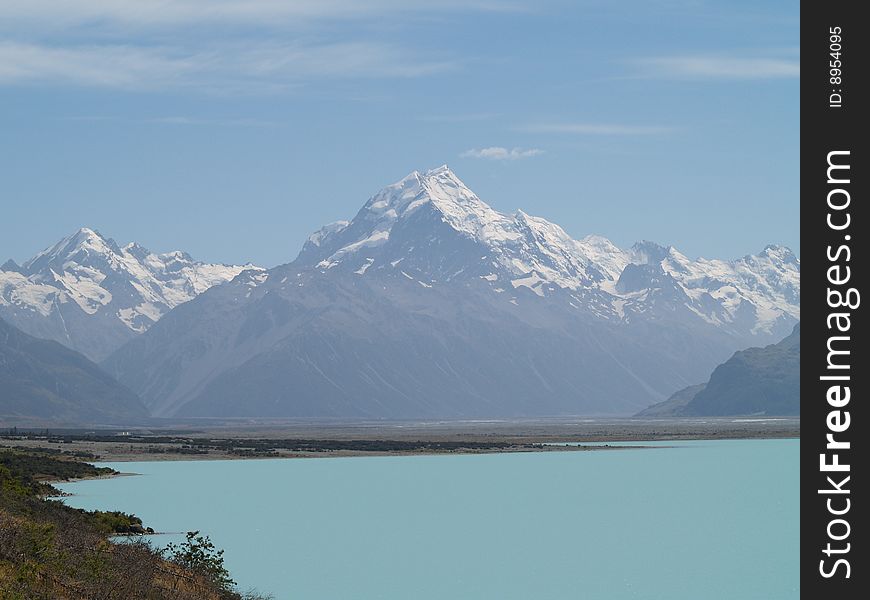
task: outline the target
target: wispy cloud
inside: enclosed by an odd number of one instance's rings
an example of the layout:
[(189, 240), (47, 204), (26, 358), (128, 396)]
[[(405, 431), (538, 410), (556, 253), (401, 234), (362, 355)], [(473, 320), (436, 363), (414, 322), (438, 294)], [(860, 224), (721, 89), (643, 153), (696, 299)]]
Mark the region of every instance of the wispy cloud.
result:
[(100, 45), (58, 47), (27, 43), (0, 42), (0, 84), (58, 83), (132, 90), (154, 90), (170, 88), (201, 88), (220, 91), (269, 91), (292, 88), (307, 80), (337, 78), (403, 78), (423, 76), (454, 68), (453, 62), (417, 60), (401, 49), (380, 43), (357, 42), (311, 45), (276, 43), (236, 44), (190, 49), (175, 47)]
[[(456, 12), (516, 10), (528, 5), (529, 0), (502, 3), (497, 0), (444, 0), (435, 4), (424, 0), (135, 0), (1, 0), (0, 5), (0, 86), (42, 84), (56, 86), (85, 86), (140, 91), (176, 89), (255, 93), (297, 90), (305, 85), (329, 79), (404, 78), (429, 76), (458, 67), (461, 62), (444, 49), (424, 51), (403, 45), (402, 41), (371, 37), (371, 29), (363, 25), (406, 19), (410, 15), (432, 16)], [(352, 33), (338, 21), (354, 21)], [(192, 35), (179, 35), (179, 31), (190, 31)]]
[(639, 59), (631, 62), (639, 69), (641, 76), (680, 79), (764, 79), (795, 78), (800, 76), (800, 63), (798, 59), (784, 58), (736, 57), (716, 56), (670, 56)]
[(84, 28), (92, 30), (115, 31), (122, 29), (129, 31), (189, 26), (250, 26), (271, 29), (300, 29), (317, 20), (334, 20), (385, 19), (416, 14), (425, 15), (455, 12), (515, 12), (532, 10), (536, 4), (527, 0), (441, 0), (435, 4), (428, 0), (150, 0), (3, 0), (0, 4), (0, 29), (41, 28), (56, 30), (60, 28)]
[(477, 149), (469, 149), (459, 155), (464, 158), (471, 158), (495, 160), (515, 160), (532, 157), (542, 154), (543, 150), (535, 148), (525, 149), (516, 147), (511, 149), (496, 146)]
[(671, 132), (672, 128), (660, 126), (630, 125), (607, 123), (572, 123), (561, 122), (557, 123), (537, 123), (518, 128), (523, 131), (533, 133), (543, 133), (612, 136), (626, 136), (662, 134)]
[(0, 84), (32, 83), (37, 82), (71, 83), (102, 87), (129, 88), (151, 88), (174, 83), (182, 83), (190, 73), (203, 70), (202, 58), (193, 55), (179, 55), (165, 49), (141, 48), (126, 46), (98, 46), (52, 47), (26, 43), (0, 42)]

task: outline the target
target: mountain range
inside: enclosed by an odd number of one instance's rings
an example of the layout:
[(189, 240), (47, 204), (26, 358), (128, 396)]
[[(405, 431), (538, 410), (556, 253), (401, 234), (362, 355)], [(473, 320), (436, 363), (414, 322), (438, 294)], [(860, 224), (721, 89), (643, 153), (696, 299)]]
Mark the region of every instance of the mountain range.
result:
[[(676, 249), (645, 241), (626, 250), (597, 235), (574, 240), (558, 225), (520, 211), (509, 215), (492, 209), (445, 166), (422, 173), (416, 171), (372, 196), (352, 219), (331, 224), (311, 235), (294, 261), (266, 270), (229, 266), (220, 271), (229, 282), (190, 292), (167, 313), (123, 320), (121, 311), (142, 305), (140, 298), (103, 310), (126, 327), (126, 343), (106, 355), (101, 366), (136, 393), (156, 416), (399, 418), (463, 418), (590, 414), (631, 414), (703, 378), (737, 350), (776, 341), (786, 335), (800, 318), (800, 261), (789, 249), (776, 245), (736, 260), (691, 260)], [(93, 315), (108, 305), (98, 294), (83, 301)], [(36, 258), (26, 264), (21, 277), (27, 278), (49, 259)], [(68, 280), (54, 268), (51, 277)]]
[(0, 267), (0, 317), (33, 336), (54, 340), (80, 352), (95, 361), (102, 360), (125, 343), (145, 331), (171, 309), (189, 300), (216, 284), (228, 281), (246, 269), (259, 269), (251, 265), (238, 266), (198, 262), (182, 251), (155, 254), (135, 243), (123, 246), (91, 229), (82, 228), (31, 258), (20, 266), (10, 259)]

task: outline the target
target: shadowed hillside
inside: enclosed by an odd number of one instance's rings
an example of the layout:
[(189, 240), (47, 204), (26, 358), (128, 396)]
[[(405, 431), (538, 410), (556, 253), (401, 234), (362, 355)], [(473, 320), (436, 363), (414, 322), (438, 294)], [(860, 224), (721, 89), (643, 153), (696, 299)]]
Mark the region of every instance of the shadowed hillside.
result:
[(715, 369), (708, 383), (689, 387), (677, 392), (666, 401), (652, 406), (638, 414), (638, 416), (719, 416), (756, 414), (775, 415), (800, 415), (800, 325), (796, 324), (793, 333), (779, 343), (760, 348), (751, 348), (735, 353), (733, 357)]
[(147, 417), (147, 411), (136, 395), (119, 383), (84, 356), (53, 341), (38, 339), (27, 334), (0, 319), (0, 417), (24, 417), (60, 421), (89, 422), (123, 422)]

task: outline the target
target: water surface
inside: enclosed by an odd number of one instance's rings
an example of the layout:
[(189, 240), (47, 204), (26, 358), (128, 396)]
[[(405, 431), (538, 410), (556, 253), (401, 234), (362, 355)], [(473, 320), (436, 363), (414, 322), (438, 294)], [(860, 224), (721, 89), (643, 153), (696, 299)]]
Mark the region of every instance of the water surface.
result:
[[(141, 516), (146, 524), (164, 532), (202, 531), (226, 551), (226, 563), (241, 589), (256, 588), (281, 600), (382, 599), (386, 600), (521, 599), (770, 600), (799, 598), (799, 440), (743, 440), (731, 441), (669, 442), (650, 449), (463, 455), (170, 462), (106, 463), (117, 470), (142, 476), (80, 482), (58, 486), (75, 495), (66, 501), (77, 507), (125, 510)], [(161, 544), (170, 536), (153, 536)]]

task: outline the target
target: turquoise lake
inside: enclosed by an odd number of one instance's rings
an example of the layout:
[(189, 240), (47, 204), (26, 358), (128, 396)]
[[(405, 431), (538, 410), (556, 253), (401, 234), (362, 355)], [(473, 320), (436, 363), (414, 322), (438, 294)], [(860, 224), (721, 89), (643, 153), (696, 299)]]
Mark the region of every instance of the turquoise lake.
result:
[[(65, 500), (74, 507), (121, 510), (141, 516), (145, 524), (163, 532), (203, 531), (225, 552), (226, 564), (242, 590), (254, 588), (279, 600), (444, 600), (448, 599), (597, 600), (771, 600), (799, 598), (799, 440), (682, 441), (658, 448), (501, 454), (172, 462), (105, 463), (117, 470), (141, 475), (59, 485), (73, 495)], [(177, 537), (158, 534), (151, 541), (161, 545)]]

